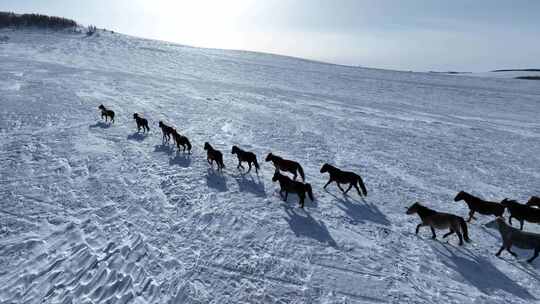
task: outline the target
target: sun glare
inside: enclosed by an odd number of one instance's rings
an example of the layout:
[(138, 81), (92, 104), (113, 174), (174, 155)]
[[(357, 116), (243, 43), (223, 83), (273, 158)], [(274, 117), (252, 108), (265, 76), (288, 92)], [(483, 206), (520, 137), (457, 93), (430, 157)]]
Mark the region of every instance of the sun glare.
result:
[(240, 23), (238, 21), (240, 17), (254, 7), (255, 1), (249, 0), (214, 1), (208, 0), (190, 1), (158, 0), (152, 1), (138, 0), (137, 4), (141, 6), (145, 13), (156, 21), (151, 25), (151, 30), (158, 39), (173, 41), (181, 41), (186, 44), (205, 47), (235, 48), (244, 45), (242, 34), (239, 30)]

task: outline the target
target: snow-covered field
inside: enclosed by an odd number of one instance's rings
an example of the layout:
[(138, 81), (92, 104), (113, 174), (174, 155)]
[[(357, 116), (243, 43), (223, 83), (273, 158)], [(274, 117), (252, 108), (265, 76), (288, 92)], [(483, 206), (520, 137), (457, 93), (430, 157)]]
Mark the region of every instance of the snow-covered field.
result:
[[(107, 33), (94, 37), (62, 33), (2, 30), (9, 40), (0, 44), (0, 303), (420, 303), (528, 303), (540, 301), (540, 258), (530, 265), (524, 262), (533, 252), (518, 250), (519, 260), (504, 252), (500, 259), (494, 256), (501, 243), (497, 233), (482, 226), (491, 219), (483, 215), (469, 226), (473, 242), (458, 248), (456, 238), (431, 240), (428, 227), (414, 234), (419, 218), (405, 215), (405, 207), (418, 200), (433, 208), (466, 216), (466, 204), (452, 200), (460, 189), (494, 201), (509, 197), (522, 201), (540, 193), (540, 88), (538, 82), (378, 70), (336, 66), (292, 58), (247, 52), (201, 49)], [(268, 151), (301, 162), (317, 199), (301, 210), (294, 195), (283, 203), (271, 178), (274, 168), (263, 160)], [(344, 197), (333, 184), (326, 192), (321, 189), (328, 177), (318, 172), (324, 161), (363, 175), (369, 194), (364, 200), (354, 193)], [(191, 156), (177, 154), (162, 144), (157, 124), (160, 119), (173, 124), (190, 138), (195, 147)], [(241, 175), (229, 150), (233, 144), (257, 153), (263, 168), (259, 175)], [(222, 175), (208, 168), (202, 144), (207, 140), (223, 151), (227, 167)], [(140, 112), (151, 121), (149, 136), (137, 135), (132, 113)], [(116, 125), (101, 124), (97, 106), (102, 103), (117, 112)], [(539, 230), (535, 224), (526, 223), (525, 230)]]

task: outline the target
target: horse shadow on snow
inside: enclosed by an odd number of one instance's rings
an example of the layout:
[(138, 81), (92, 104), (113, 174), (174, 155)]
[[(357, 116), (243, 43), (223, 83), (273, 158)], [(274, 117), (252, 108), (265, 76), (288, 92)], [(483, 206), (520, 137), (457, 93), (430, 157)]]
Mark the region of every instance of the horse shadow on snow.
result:
[(97, 123), (90, 125), (89, 128), (99, 128), (106, 129), (111, 127), (111, 124), (109, 123), (101, 122), (97, 122)]
[(174, 147), (170, 145), (160, 144), (162, 145), (155, 145), (154, 148), (154, 152), (162, 152), (166, 154), (170, 155), (174, 153)]
[(316, 240), (322, 243), (326, 243), (332, 247), (336, 248), (338, 247), (336, 242), (330, 234), (326, 226), (323, 221), (314, 219), (309, 213), (302, 209), (296, 210), (296, 208), (285, 207), (283, 208), (288, 216), (285, 219), (296, 236), (303, 236), (311, 238)]
[(362, 223), (368, 221), (388, 226), (390, 222), (384, 213), (379, 210), (378, 207), (370, 203), (366, 202), (364, 198), (361, 198), (362, 202), (354, 199), (345, 194), (343, 197), (339, 197), (331, 192), (325, 191), (329, 194), (335, 198), (339, 203), (337, 206), (342, 210), (355, 222), (360, 222)]
[(267, 197), (264, 183), (258, 175), (255, 179), (251, 174), (239, 174), (237, 175), (231, 175), (235, 180), (237, 182), (238, 186), (240, 192), (248, 192), (260, 197)]
[(207, 171), (207, 177), (206, 175), (207, 182), (207, 186), (216, 190), (220, 192), (224, 192), (228, 190), (225, 177), (222, 172), (219, 172), (213, 168), (208, 168)]
[(138, 132), (134, 132), (134, 133), (127, 136), (128, 141), (129, 140), (132, 140), (142, 142), (145, 138), (146, 140), (147, 135), (144, 133)]
[(178, 165), (178, 166), (186, 168), (190, 166), (191, 162), (191, 158), (190, 154), (186, 154), (181, 152), (176, 151), (175, 156), (170, 158), (169, 160), (169, 164), (172, 166), (173, 165)]
[(463, 279), (485, 294), (490, 295), (499, 290), (507, 292), (525, 300), (533, 301), (538, 300), (524, 288), (515, 282), (498, 269), (486, 258), (481, 256), (477, 256), (466, 248), (460, 248), (447, 244), (439, 242), (432, 242), (430, 245), (438, 255), (440, 260), (443, 264), (459, 273)]

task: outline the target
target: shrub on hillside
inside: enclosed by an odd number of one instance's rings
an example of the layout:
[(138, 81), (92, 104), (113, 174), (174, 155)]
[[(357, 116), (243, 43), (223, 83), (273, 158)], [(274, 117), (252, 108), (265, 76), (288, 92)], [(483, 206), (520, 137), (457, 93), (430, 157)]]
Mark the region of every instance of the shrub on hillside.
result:
[(76, 22), (70, 19), (60, 17), (50, 16), (38, 14), (16, 14), (12, 12), (0, 12), (0, 28), (9, 27), (33, 27), (55, 29), (60, 29), (69, 28), (77, 26)]

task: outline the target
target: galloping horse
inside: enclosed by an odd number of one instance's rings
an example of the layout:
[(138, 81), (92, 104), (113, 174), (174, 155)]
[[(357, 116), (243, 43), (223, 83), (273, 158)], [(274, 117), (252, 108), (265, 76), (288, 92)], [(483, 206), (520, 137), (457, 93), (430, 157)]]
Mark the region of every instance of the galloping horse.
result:
[(233, 146), (232, 149), (231, 154), (236, 154), (238, 159), (238, 164), (237, 168), (240, 169), (240, 168), (244, 169), (244, 168), (241, 163), (243, 162), (247, 162), (249, 167), (248, 171), (245, 173), (249, 173), (252, 168), (252, 163), (253, 163), (255, 167), (256, 173), (258, 173), (258, 169), (260, 168), (255, 154), (252, 152), (245, 151), (236, 146)]
[(205, 142), (204, 146), (204, 150), (208, 151), (207, 152), (207, 160), (210, 165), (213, 166), (213, 162), (215, 161), (217, 165), (218, 169), (218, 171), (222, 171), (222, 169), (226, 167), (225, 166), (223, 162), (223, 154), (219, 151), (215, 149), (207, 142)]
[[(280, 174), (278, 170), (276, 170), (274, 175), (272, 179), (273, 182), (279, 181), (280, 187), (280, 194), (286, 202), (289, 193), (295, 193), (299, 196), (300, 202), (300, 207), (303, 208), (306, 195), (306, 193), (313, 202), (314, 199), (311, 185), (308, 183), (304, 183), (290, 179), (288, 176)], [(283, 197), (282, 191), (285, 192), (285, 196)]]
[(137, 126), (138, 132), (140, 131), (141, 127), (143, 128), (143, 132), (148, 132), (149, 130), (148, 124), (148, 120), (139, 116), (138, 113), (134, 113), (133, 116), (134, 120), (135, 119)]
[(499, 203), (493, 202), (485, 201), (466, 192), (460, 191), (453, 200), (456, 202), (463, 200), (465, 201), (469, 208), (469, 217), (467, 221), (468, 223), (473, 219), (477, 219), (474, 217), (474, 213), (477, 212), (484, 215), (493, 215), (499, 217), (503, 215), (505, 207)]
[(303, 181), (305, 181), (305, 177), (304, 172), (300, 164), (297, 162), (291, 160), (287, 160), (280, 157), (271, 153), (269, 153), (266, 158), (266, 162), (273, 161), (271, 162), (275, 165), (273, 166), (278, 170), (289, 172), (293, 174), (293, 179), (296, 180), (297, 174), (297, 170), (300, 175), (301, 176)]
[[(324, 189), (332, 182), (336, 182), (339, 189), (346, 194), (354, 186), (361, 197), (362, 195), (367, 196), (367, 190), (364, 184), (362, 178), (358, 174), (351, 172), (347, 171), (343, 171), (329, 164), (325, 163), (320, 170), (321, 173), (329, 172), (329, 181), (325, 184)], [(347, 190), (343, 189), (340, 184), (350, 184)], [(362, 193), (360, 192), (359, 185), (362, 190)]]

